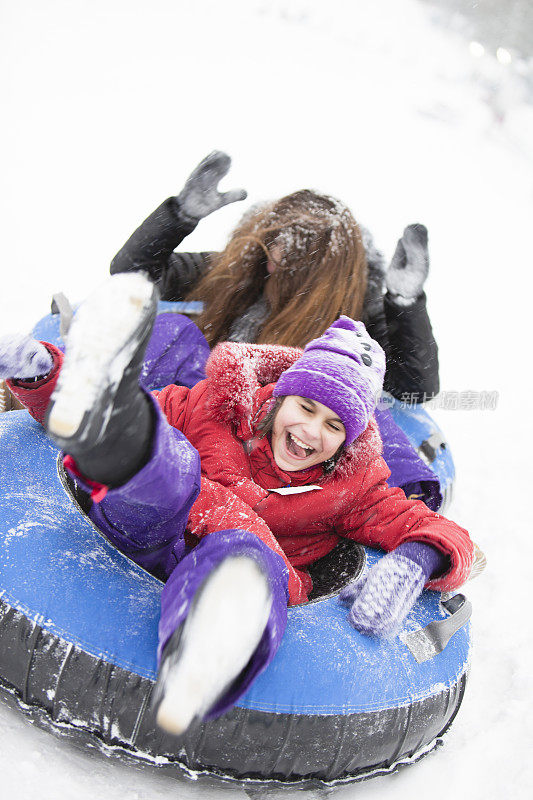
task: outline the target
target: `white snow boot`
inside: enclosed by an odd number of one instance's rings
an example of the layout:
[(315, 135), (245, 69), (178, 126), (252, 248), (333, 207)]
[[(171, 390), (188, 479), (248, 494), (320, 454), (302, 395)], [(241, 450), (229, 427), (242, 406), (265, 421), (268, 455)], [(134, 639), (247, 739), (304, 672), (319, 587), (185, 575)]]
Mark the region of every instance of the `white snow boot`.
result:
[(227, 557), (208, 577), (196, 594), (178, 643), (173, 649), (171, 639), (164, 652), (155, 690), (154, 704), (158, 706), (156, 716), (157, 724), (166, 731), (176, 735), (184, 733), (194, 719), (203, 717), (247, 664), (259, 644), (269, 617), (272, 600), (266, 576), (254, 560), (248, 557)]
[(73, 321), (67, 338), (65, 358), (47, 414), (47, 429), (55, 438), (67, 441), (73, 437), (80, 439), (92, 435), (98, 438), (106, 427), (111, 411), (111, 400), (117, 392), (121, 381), (140, 344), (145, 344), (146, 332), (150, 333), (157, 300), (157, 289), (142, 273), (128, 273), (112, 277), (96, 289), (80, 307)]
[(139, 376), (157, 310), (158, 291), (143, 273), (124, 273), (110, 278), (93, 292), (77, 311), (68, 332), (65, 357), (47, 412), (45, 422), (48, 433), (58, 446), (74, 457), (85, 477), (110, 485), (124, 482), (142, 464), (152, 431), (152, 412), (149, 401), (139, 387)]

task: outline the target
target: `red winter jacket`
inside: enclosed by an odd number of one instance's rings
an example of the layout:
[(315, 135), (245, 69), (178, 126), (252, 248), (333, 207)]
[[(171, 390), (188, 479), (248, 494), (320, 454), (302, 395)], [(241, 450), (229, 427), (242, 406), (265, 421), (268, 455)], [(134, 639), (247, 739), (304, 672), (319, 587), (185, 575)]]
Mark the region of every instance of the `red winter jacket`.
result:
[[(207, 362), (207, 379), (190, 389), (173, 385), (154, 393), (170, 424), (182, 431), (200, 454), (202, 471), (201, 491), (189, 514), (188, 531), (197, 537), (228, 528), (243, 528), (254, 533), (283, 557), (289, 569), (289, 592), (291, 605), (304, 601), (311, 586), (310, 576), (303, 568), (331, 551), (342, 536), (389, 552), (405, 541), (415, 540), (428, 543), (450, 557), (451, 566), (447, 573), (427, 583), (428, 588), (446, 591), (457, 589), (468, 577), (473, 563), (473, 545), (466, 531), (454, 523), (432, 512), (420, 501), (407, 500), (401, 489), (389, 487), (386, 482), (390, 472), (381, 454), (381, 441), (376, 423), (372, 421), (362, 435), (347, 448), (330, 475), (324, 475), (320, 465), (305, 471), (285, 473), (275, 463), (267, 436), (262, 438), (256, 424), (267, 414), (274, 382), (299, 356), (300, 350), (278, 346), (225, 343), (216, 347)], [(57, 363), (51, 374), (54, 379), (38, 383), (11, 385), (14, 392), (40, 420), (55, 382), (61, 354), (49, 345)], [(302, 493), (279, 495), (273, 490), (283, 487), (307, 486), (318, 487)]]
[[(324, 475), (321, 466), (302, 472), (284, 473), (275, 463), (268, 439), (260, 434), (256, 426), (267, 412), (274, 382), (300, 355), (300, 350), (275, 346), (226, 343), (215, 348), (207, 364), (207, 378), (191, 390), (171, 385), (156, 395), (169, 422), (183, 431), (200, 455), (202, 467), (202, 489), (190, 513), (189, 528), (197, 537), (227, 527), (242, 527), (252, 530), (277, 551), (280, 545), (287, 564), (292, 568), (304, 567), (331, 551), (342, 536), (390, 551), (403, 542), (413, 540), (429, 543), (450, 557), (451, 567), (446, 574), (428, 583), (429, 588), (449, 591), (462, 584), (469, 575), (473, 559), (473, 545), (465, 530), (428, 509), (422, 502), (407, 500), (401, 489), (388, 487), (386, 482), (390, 472), (381, 455), (381, 440), (375, 422), (344, 452), (332, 474)], [(291, 568), (290, 594), (292, 602), (300, 602), (310, 585), (309, 574), (299, 571), (295, 576)], [(280, 495), (271, 490), (281, 487), (315, 485), (321, 487), (301, 494)], [(303, 587), (298, 586), (297, 577), (303, 580)]]

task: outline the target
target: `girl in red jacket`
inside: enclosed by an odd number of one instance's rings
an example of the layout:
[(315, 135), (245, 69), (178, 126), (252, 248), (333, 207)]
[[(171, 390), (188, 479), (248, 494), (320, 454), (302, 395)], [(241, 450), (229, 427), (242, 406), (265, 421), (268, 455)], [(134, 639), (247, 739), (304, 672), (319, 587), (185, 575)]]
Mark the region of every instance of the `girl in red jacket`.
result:
[(342, 536), (391, 552), (340, 596), (350, 604), (349, 620), (359, 630), (372, 636), (396, 633), (424, 586), (451, 591), (468, 578), (474, 549), (466, 531), (386, 484), (389, 471), (381, 456), (381, 442), (372, 416), (386, 370), (383, 349), (367, 335), (364, 325), (343, 316), (303, 350), (270, 345), (222, 344), (210, 355), (206, 379), (191, 389), (172, 385), (150, 397), (139, 388), (138, 377), (157, 307), (157, 289), (139, 273), (114, 276), (79, 309), (69, 335), (65, 360), (54, 346), (14, 337), (0, 342), (0, 376), (11, 377), (10, 389), (46, 427), (50, 436), (65, 452), (64, 465), (78, 487), (91, 496), (89, 515), (102, 532), (128, 556), (165, 582), (159, 633), (159, 671), (154, 698), (159, 725), (180, 734), (197, 715), (207, 720), (229, 709), (273, 658), (285, 629), (287, 605), (305, 601), (312, 584), (306, 567), (332, 550)]

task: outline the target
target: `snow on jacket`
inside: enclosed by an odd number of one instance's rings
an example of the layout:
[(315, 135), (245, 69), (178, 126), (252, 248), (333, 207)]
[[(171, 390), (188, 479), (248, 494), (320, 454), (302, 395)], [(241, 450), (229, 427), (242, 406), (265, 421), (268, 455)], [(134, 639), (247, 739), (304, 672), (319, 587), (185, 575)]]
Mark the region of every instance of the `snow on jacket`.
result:
[[(362, 228), (368, 267), (368, 282), (362, 318), (370, 336), (378, 341), (386, 353), (387, 365), (384, 388), (400, 400), (409, 395), (409, 402), (418, 402), (439, 392), (439, 374), (438, 351), (427, 310), (424, 292), (409, 306), (398, 306), (388, 294), (383, 295), (383, 277), (385, 268), (382, 255), (375, 247), (369, 232)], [(173, 252), (196, 225), (182, 216), (177, 198), (171, 197), (164, 201), (134, 232), (112, 260), (110, 268), (111, 274), (134, 270), (146, 270), (159, 288), (162, 301), (182, 301), (210, 268), (215, 252)], [(247, 334), (252, 330), (258, 330), (264, 320), (265, 310), (261, 302), (256, 302), (239, 318), (235, 319), (230, 338), (236, 341), (255, 341)]]
[[(372, 421), (362, 435), (346, 449), (331, 474), (324, 474), (321, 464), (301, 472), (285, 473), (276, 465), (267, 436), (262, 436), (258, 424), (268, 411), (275, 381), (301, 354), (301, 350), (273, 345), (252, 345), (226, 343), (216, 346), (207, 363), (207, 379), (190, 389), (173, 385), (154, 393), (169, 423), (183, 432), (200, 454), (202, 473), (201, 491), (190, 512), (187, 530), (197, 539), (219, 530), (239, 528), (251, 531), (282, 556), (289, 570), (289, 594), (291, 605), (304, 601), (311, 588), (311, 578), (304, 568), (331, 551), (342, 536), (389, 552), (405, 541), (421, 541), (432, 545), (450, 558), (450, 568), (446, 573), (428, 582), (429, 588), (447, 591), (457, 588), (469, 577), (473, 559), (473, 545), (466, 531), (454, 523), (430, 511), (424, 503), (407, 499), (401, 489), (389, 487), (386, 482), (390, 472), (381, 454), (382, 446), (376, 423)], [(12, 390), (40, 422), (59, 372), (62, 355), (55, 347), (47, 344), (55, 362), (49, 379), (34, 383), (9, 383)], [(304, 493), (279, 495), (275, 488), (317, 486)]]

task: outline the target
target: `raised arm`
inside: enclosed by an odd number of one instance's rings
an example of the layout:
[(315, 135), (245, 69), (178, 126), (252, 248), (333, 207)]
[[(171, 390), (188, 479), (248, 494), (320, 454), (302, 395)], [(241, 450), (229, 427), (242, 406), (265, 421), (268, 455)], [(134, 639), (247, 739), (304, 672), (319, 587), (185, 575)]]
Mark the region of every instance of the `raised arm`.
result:
[(177, 253), (173, 252), (188, 234), (194, 230), (200, 219), (226, 205), (246, 198), (246, 191), (239, 189), (222, 193), (218, 191), (218, 183), (229, 171), (231, 160), (229, 156), (219, 151), (213, 151), (196, 167), (177, 196), (168, 198), (142, 223), (112, 260), (110, 270), (111, 274), (127, 271), (147, 271), (152, 281), (157, 282), (162, 300), (181, 300), (209, 266), (209, 253)]
[(438, 350), (427, 311), (425, 294), (423, 288), (429, 269), (428, 235), (425, 226), (418, 223), (406, 226), (385, 276), (386, 294), (384, 298), (384, 305), (388, 336), (387, 369), (384, 387), (400, 400), (408, 396), (412, 402), (421, 402), (439, 392), (439, 373)]
[(374, 244), (371, 235), (366, 229), (362, 229), (369, 271), (368, 287), (365, 299), (365, 323), (371, 336), (379, 342), (385, 351), (387, 360), (384, 388), (398, 399), (408, 399), (416, 404), (439, 392), (439, 374), (438, 351), (426, 307), (426, 298), (423, 288), (429, 269), (428, 236), (426, 227), (418, 223), (406, 227), (398, 243), (390, 265), (386, 268), (383, 256)]

